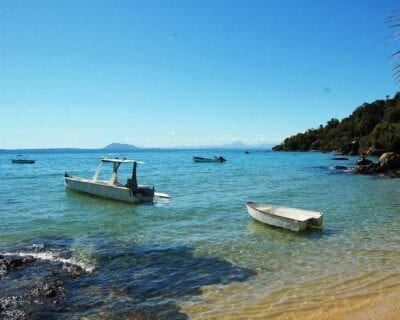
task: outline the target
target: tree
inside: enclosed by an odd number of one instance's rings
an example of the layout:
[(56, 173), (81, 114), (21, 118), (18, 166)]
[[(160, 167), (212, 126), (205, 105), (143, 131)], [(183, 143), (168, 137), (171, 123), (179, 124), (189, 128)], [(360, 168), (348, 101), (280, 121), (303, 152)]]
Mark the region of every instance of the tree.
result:
[(371, 135), (372, 137), (372, 142), (377, 149), (381, 149), (387, 151), (400, 152), (400, 123), (381, 123), (375, 127)]

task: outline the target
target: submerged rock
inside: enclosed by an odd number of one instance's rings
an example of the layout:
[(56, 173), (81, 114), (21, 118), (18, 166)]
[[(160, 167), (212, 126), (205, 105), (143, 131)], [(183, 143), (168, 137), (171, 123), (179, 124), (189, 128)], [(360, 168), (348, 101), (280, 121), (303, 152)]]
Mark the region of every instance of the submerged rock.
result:
[(85, 275), (87, 275), (87, 271), (81, 267), (76, 265), (68, 264), (64, 264), (62, 267), (62, 271), (66, 272), (71, 276), (75, 278), (78, 277)]
[(64, 296), (65, 289), (62, 286), (62, 285), (61, 281), (57, 280), (46, 283), (47, 282), (38, 285), (38, 286), (32, 289), (28, 294), (28, 296), (33, 297), (40, 297), (53, 298), (57, 296), (60, 297)]
[(19, 308), (21, 298), (16, 296), (12, 296), (10, 297), (1, 297), (0, 300), (0, 318), (3, 319), (24, 319), (25, 317), (25, 312)]
[(332, 160), (349, 160), (349, 158), (343, 157), (336, 157), (332, 158)]
[(27, 255), (25, 256), (4, 254), (0, 256), (0, 319), (40, 319), (54, 311), (56, 307), (66, 296), (67, 292), (64, 286), (70, 280), (87, 274), (87, 271), (80, 266), (67, 263), (60, 263), (59, 261), (47, 260)]
[(0, 279), (4, 277), (5, 274), (9, 271), (13, 269), (35, 261), (36, 259), (32, 256), (21, 257), (13, 256), (4, 256), (0, 255)]

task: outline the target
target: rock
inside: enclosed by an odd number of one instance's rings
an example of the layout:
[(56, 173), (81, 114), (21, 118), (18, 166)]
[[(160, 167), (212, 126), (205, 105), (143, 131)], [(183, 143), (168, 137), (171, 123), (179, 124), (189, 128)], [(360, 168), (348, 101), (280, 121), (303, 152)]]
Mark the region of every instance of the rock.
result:
[(20, 297), (14, 296), (10, 296), (12, 297), (1, 297), (0, 300), (0, 318), (3, 319), (24, 319), (25, 315), (24, 311), (18, 309), (20, 302)]
[(70, 276), (75, 277), (79, 277), (87, 274), (87, 271), (81, 267), (76, 265), (68, 264), (66, 264), (62, 266), (62, 270), (68, 273)]
[(382, 150), (376, 149), (373, 147), (371, 147), (367, 150), (366, 155), (369, 156), (380, 156), (386, 151)]
[(381, 173), (381, 166), (378, 164), (380, 163), (372, 163), (368, 165), (361, 165), (353, 169), (352, 168), (352, 173), (359, 174), (368, 174), (372, 175), (373, 174), (377, 174)]
[(6, 261), (3, 256), (0, 256), (0, 279), (6, 274), (9, 268), (6, 262)]
[(374, 162), (364, 157), (361, 157), (357, 162), (358, 165), (368, 165), (373, 163)]
[(341, 166), (339, 165), (334, 167), (334, 168), (338, 170), (346, 170), (349, 168), (345, 166)]
[(5, 257), (0, 255), (0, 280), (8, 271), (26, 264), (34, 262), (36, 260), (35, 258), (31, 256), (21, 257)]
[(35, 261), (35, 258), (31, 256), (26, 256), (28, 257), (19, 258), (21, 257), (13, 258), (9, 261), (10, 270), (11, 269), (21, 266), (25, 264), (30, 263)]
[(379, 163), (382, 168), (384, 168), (384, 170), (388, 170), (393, 171), (393, 170), (398, 171), (400, 168), (400, 155), (397, 154), (393, 152), (387, 152), (383, 154), (382, 154), (380, 158), (379, 159)]
[(63, 296), (64, 294), (64, 290), (62, 286), (60, 281), (57, 280), (55, 281), (41, 284), (37, 287), (33, 289), (28, 293), (32, 297), (45, 297), (50, 298), (58, 296)]
[(357, 161), (359, 166), (353, 169), (352, 172), (358, 174), (370, 174), (368, 175), (380, 174), (384, 176), (389, 178), (393, 178), (400, 177), (400, 155), (393, 152), (386, 152), (381, 155), (378, 163), (374, 163), (364, 157)]
[(336, 157), (332, 158), (332, 160), (350, 160), (348, 158), (344, 157)]

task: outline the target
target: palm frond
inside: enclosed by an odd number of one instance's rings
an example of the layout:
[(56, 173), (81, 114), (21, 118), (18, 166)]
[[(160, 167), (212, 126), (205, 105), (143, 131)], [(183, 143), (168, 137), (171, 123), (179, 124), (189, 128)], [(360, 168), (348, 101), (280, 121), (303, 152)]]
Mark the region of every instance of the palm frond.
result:
[[(396, 29), (398, 30), (390, 35), (391, 36), (386, 37), (386, 40), (392, 43), (398, 41), (400, 38), (400, 11), (398, 10), (394, 10), (390, 12), (389, 13), (386, 19), (386, 25), (387, 23), (389, 29)], [(389, 58), (393, 74), (394, 79), (396, 83), (400, 84), (400, 50), (397, 50), (389, 56)]]

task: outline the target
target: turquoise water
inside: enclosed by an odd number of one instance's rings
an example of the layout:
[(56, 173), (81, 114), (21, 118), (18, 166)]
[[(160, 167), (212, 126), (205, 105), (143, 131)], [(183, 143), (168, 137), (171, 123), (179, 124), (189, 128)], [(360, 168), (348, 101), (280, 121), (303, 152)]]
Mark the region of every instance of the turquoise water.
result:
[[(90, 273), (68, 283), (69, 293), (59, 308), (52, 311), (56, 318), (126, 316), (139, 313), (162, 319), (208, 319), (279, 318), (296, 319), (315, 318), (333, 309), (341, 310), (383, 292), (397, 289), (400, 277), (400, 219), (399, 180), (353, 175), (332, 168), (336, 165), (354, 165), (356, 158), (350, 157), (349, 161), (332, 161), (332, 154), (312, 153), (280, 153), (260, 151), (245, 154), (241, 151), (219, 151), (228, 161), (224, 163), (193, 163), (192, 155), (214, 156), (215, 151), (165, 150), (118, 153), (109, 156), (123, 156), (144, 161), (137, 171), (139, 184), (154, 184), (157, 191), (170, 194), (171, 200), (139, 205), (126, 204), (65, 190), (63, 183), (64, 172), (77, 176), (92, 177), (102, 154), (91, 152), (69, 153), (35, 152), (28, 156), (36, 160), (36, 165), (11, 164), (12, 153), (0, 152), (0, 201), (1, 223), (0, 254), (7, 252), (29, 252), (38, 247), (43, 254), (62, 250), (67, 252), (71, 260), (85, 267)], [(245, 204), (247, 200), (272, 203), (324, 212), (324, 228), (299, 234), (266, 226), (252, 220), (246, 210)], [(129, 176), (131, 167), (121, 169), (120, 181)]]

